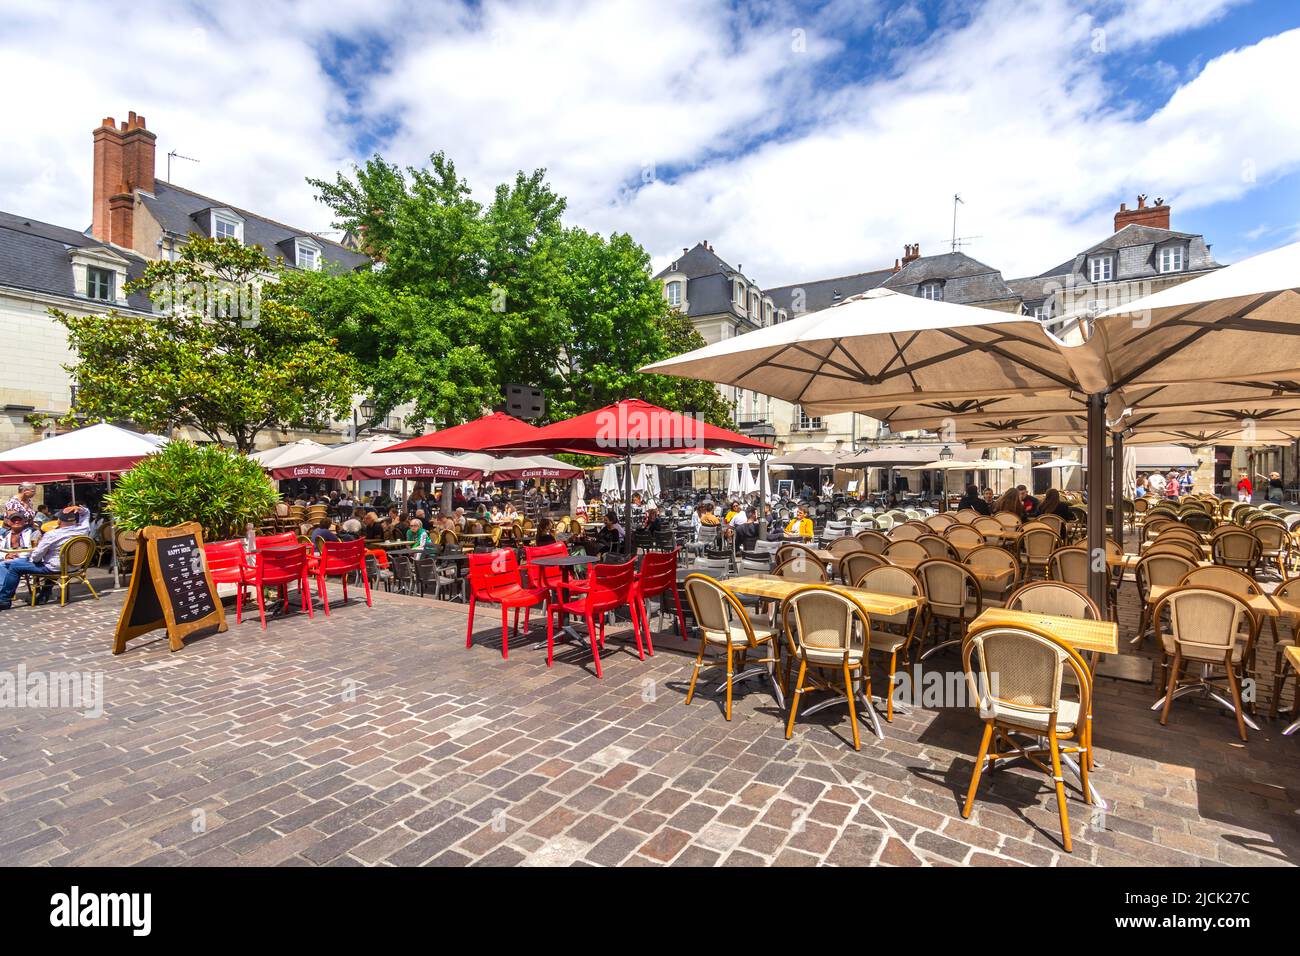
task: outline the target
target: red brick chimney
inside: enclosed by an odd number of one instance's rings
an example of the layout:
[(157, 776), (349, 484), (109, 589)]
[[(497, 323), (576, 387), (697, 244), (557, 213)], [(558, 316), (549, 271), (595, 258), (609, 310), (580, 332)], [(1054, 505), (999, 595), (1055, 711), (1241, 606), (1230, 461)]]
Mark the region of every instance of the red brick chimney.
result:
[(917, 259), (921, 258), (919, 242), (916, 244), (905, 244), (904, 250), (904, 255), (901, 260), (902, 266), (906, 266)]
[(1164, 203), (1163, 198), (1157, 198), (1153, 206), (1146, 206), (1146, 194), (1137, 196), (1137, 208), (1129, 210), (1125, 203), (1121, 204), (1114, 218), (1114, 231), (1118, 232), (1130, 223), (1164, 229), (1170, 229), (1170, 207)]
[(93, 184), (92, 235), (101, 242), (109, 242), (125, 247), (132, 247), (135, 189), (153, 192), (156, 136), (146, 128), (145, 118), (131, 111), (128, 120), (118, 125), (112, 117), (106, 117), (99, 128), (93, 131), (94, 153)]

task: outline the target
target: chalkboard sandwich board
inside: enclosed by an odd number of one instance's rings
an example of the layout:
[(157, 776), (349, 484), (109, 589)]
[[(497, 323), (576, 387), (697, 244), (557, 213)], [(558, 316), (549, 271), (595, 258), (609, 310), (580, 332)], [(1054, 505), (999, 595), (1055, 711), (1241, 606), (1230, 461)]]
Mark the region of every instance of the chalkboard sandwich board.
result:
[(195, 521), (170, 527), (148, 526), (138, 533), (133, 573), (128, 594), (117, 624), (113, 647), (113, 654), (123, 653), (129, 640), (162, 627), (166, 627), (171, 651), (181, 650), (185, 638), (227, 631), (225, 612), (206, 564), (202, 540), (202, 526)]

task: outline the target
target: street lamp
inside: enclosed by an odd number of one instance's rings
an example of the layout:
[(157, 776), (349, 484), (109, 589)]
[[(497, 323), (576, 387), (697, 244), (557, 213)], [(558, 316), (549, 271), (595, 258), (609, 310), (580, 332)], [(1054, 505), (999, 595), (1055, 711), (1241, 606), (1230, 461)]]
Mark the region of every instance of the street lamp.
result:
[(360, 424), (361, 419), (369, 423), (375, 414), (376, 406), (372, 399), (366, 398), (359, 406), (360, 420), (358, 419), (358, 408), (353, 408), (353, 428), (352, 441), (359, 440)]
[[(758, 515), (759, 526), (758, 535), (759, 540), (767, 540), (767, 521), (765, 512), (767, 503), (767, 486), (766, 463), (771, 454), (771, 448), (756, 449), (756, 454), (759, 461), (759, 492)], [(760, 422), (751, 426), (747, 431), (748, 436), (767, 445), (773, 444), (776, 437), (776, 431), (773, 425), (767, 422)]]
[[(946, 511), (948, 506), (947, 479), (947, 470), (940, 470), (939, 475), (941, 510)], [(939, 459), (944, 462), (952, 460), (954, 456), (953, 451), (946, 443), (940, 450), (938, 454)]]
[(944, 445), (941, 449), (938, 454), (939, 459), (945, 461), (952, 460), (954, 456), (952, 450), (948, 445)]

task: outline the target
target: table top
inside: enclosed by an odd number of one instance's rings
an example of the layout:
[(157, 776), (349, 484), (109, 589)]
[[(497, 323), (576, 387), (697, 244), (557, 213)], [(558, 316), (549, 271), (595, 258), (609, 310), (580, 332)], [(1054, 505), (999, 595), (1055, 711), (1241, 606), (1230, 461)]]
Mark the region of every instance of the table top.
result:
[(1300, 599), (1281, 597), (1274, 595), (1270, 596), (1282, 615), (1292, 618), (1300, 618)]
[(1067, 617), (999, 608), (988, 608), (974, 619), (968, 627), (971, 632), (988, 627), (1001, 626), (1036, 625), (1080, 652), (1111, 654), (1118, 653), (1118, 627), (1116, 622), (1079, 619)]
[[(1237, 595), (1257, 614), (1261, 614), (1268, 617), (1279, 617), (1282, 612), (1274, 598), (1267, 593), (1251, 595)], [(1174, 586), (1152, 585), (1148, 588), (1149, 598), (1149, 603), (1153, 608), (1168, 592), (1178, 589)]]
[(1286, 659), (1287, 659), (1293, 668), (1300, 672), (1300, 646), (1290, 645), (1283, 648)]
[(570, 555), (550, 555), (531, 558), (529, 564), (545, 567), (571, 567), (599, 563), (600, 557), (586, 554), (572, 554)]
[[(730, 578), (719, 582), (729, 591), (780, 600), (809, 582), (795, 581), (769, 574), (754, 574)], [(923, 598), (886, 594), (840, 585), (831, 585), (834, 589), (852, 598), (870, 614), (888, 616), (914, 609), (923, 602)]]

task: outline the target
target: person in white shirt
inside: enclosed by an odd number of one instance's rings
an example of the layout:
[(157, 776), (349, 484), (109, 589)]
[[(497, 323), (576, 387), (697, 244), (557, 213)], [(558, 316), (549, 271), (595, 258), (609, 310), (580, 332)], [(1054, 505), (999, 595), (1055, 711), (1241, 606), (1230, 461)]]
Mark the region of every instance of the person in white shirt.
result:
[(3, 561), (0, 565), (3, 576), (0, 580), (0, 611), (10, 609), (14, 594), (23, 575), (32, 573), (47, 574), (60, 570), (60, 549), (63, 543), (72, 538), (87, 533), (90, 525), (90, 511), (83, 506), (69, 506), (58, 514), (59, 526), (43, 535), (28, 557), (22, 557)]
[(6, 515), (3, 536), (3, 541), (0, 545), (0, 551), (4, 552), (4, 559), (12, 559), (20, 557), (31, 549), (39, 538), (39, 531), (33, 527), (23, 513), (15, 511)]
[(732, 517), (729, 523), (730, 527), (737, 527), (746, 523), (747, 519), (746, 509), (738, 509)]

